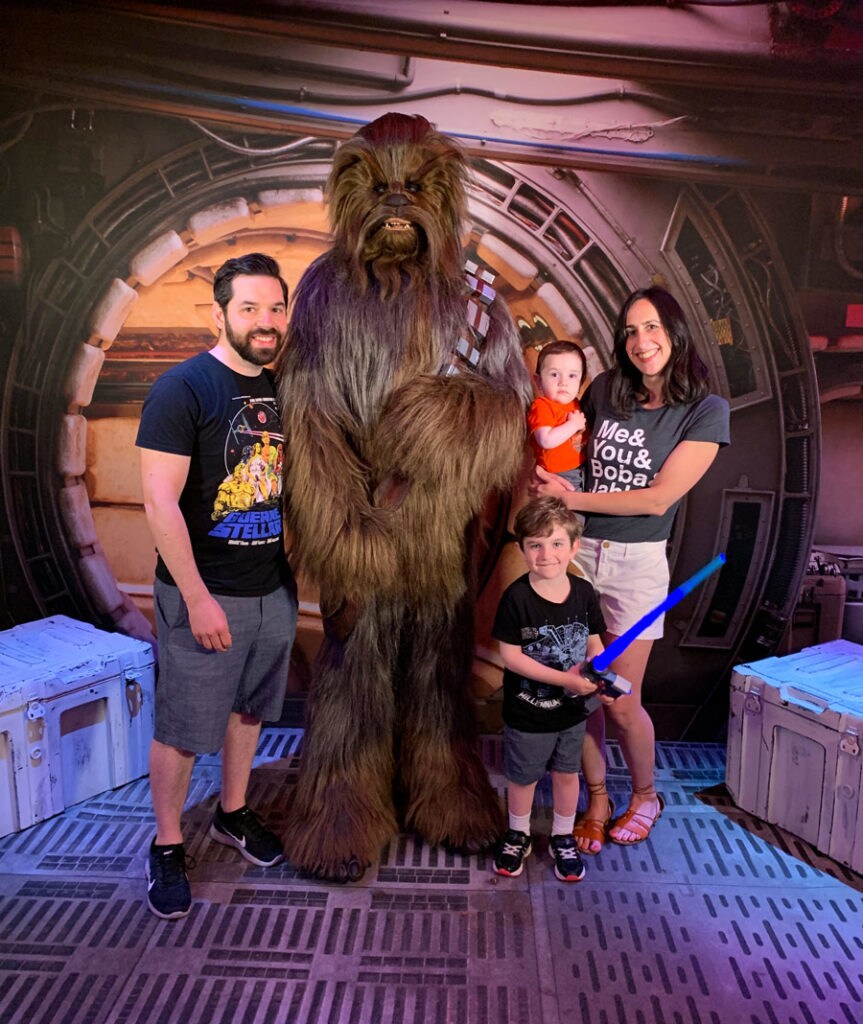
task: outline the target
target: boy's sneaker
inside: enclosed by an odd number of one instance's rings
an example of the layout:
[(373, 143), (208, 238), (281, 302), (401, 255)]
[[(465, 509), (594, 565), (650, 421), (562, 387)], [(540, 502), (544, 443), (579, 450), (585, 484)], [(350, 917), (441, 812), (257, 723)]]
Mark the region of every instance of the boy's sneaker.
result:
[(532, 848), (530, 838), (527, 834), (509, 828), (500, 841), (494, 859), (494, 869), (496, 873), (511, 877), (516, 877), (522, 873), (525, 859), (530, 855)]
[(231, 813), (224, 812), (219, 802), (209, 832), (210, 837), (217, 842), (236, 848), (247, 861), (262, 867), (271, 867), (284, 859), (283, 847), (279, 839), (265, 827), (255, 813), (247, 805)]
[(585, 877), (586, 870), (575, 840), (572, 835), (556, 835), (551, 837), (549, 844), (549, 849), (553, 858), (555, 875), (560, 880), (566, 882), (579, 882)]
[(148, 882), (148, 895), (147, 900), (149, 908), (155, 915), (163, 919), (171, 920), (187, 916), (191, 907), (191, 891), (186, 869), (195, 867), (194, 860), (186, 857), (183, 844), (156, 846), (154, 841), (150, 847), (145, 867), (145, 872)]

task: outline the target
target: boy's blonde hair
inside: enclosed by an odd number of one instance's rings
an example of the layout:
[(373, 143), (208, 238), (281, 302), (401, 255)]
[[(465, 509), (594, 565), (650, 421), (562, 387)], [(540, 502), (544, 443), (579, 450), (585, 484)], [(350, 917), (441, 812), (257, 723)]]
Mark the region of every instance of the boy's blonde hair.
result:
[(579, 514), (568, 508), (559, 497), (542, 497), (528, 502), (517, 514), (514, 522), (513, 531), (519, 545), (522, 549), (526, 537), (545, 537), (550, 535), (558, 525), (564, 529), (571, 542), (575, 542), (582, 534), (583, 527)]

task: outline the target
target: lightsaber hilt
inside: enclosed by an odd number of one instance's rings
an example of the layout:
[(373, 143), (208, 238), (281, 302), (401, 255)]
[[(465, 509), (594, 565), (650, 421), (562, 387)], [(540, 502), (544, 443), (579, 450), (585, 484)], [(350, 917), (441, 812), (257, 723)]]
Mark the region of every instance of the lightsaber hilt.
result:
[(580, 670), (584, 677), (598, 686), (600, 694), (614, 698), (631, 695), (632, 685), (630, 681), (610, 670), (600, 671), (595, 666), (596, 658), (588, 662), (584, 663)]

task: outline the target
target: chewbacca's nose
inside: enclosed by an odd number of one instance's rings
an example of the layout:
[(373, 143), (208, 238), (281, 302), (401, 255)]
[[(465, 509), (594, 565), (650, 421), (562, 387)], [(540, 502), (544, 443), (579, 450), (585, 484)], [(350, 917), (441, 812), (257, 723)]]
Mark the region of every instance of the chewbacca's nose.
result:
[(407, 196), (400, 192), (393, 192), (386, 199), (385, 205), (392, 207), (401, 207), (409, 204), (410, 201)]

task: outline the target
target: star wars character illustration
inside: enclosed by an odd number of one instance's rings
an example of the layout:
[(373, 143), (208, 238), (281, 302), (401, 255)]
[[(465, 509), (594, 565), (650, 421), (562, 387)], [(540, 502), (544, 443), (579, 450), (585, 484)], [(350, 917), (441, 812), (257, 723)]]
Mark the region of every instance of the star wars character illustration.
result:
[(273, 438), (282, 443), (281, 425), (273, 407), (260, 401), (246, 400), (231, 422), (227, 433), (224, 456), (226, 475), (218, 487), (211, 517), (218, 525), (212, 529), (211, 535), (241, 542), (258, 543), (271, 540), (281, 530), (278, 509), (282, 486), (281, 476), (276, 467), (278, 450), (272, 443)]

